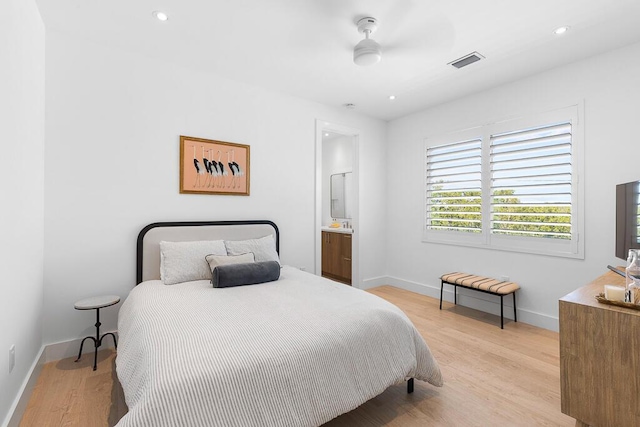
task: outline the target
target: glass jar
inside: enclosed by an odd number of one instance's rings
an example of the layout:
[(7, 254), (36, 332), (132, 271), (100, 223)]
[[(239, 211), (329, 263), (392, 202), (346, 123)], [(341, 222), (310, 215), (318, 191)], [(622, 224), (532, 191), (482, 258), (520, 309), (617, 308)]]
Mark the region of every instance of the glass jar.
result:
[(626, 274), (625, 297), (625, 302), (629, 302), (637, 304), (640, 302), (640, 249), (629, 249), (627, 261)]

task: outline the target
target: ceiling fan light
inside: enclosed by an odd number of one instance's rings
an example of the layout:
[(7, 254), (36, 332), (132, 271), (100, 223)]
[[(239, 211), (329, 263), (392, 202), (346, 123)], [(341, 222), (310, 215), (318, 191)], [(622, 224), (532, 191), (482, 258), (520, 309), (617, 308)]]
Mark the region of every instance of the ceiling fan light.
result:
[(165, 13), (161, 11), (155, 11), (151, 14), (155, 17), (160, 21), (164, 21), (163, 22), (168, 20), (168, 15)]
[(381, 58), (382, 53), (380, 45), (372, 39), (363, 39), (356, 45), (354, 49), (353, 56), (354, 63), (360, 66), (368, 66), (373, 65), (379, 62)]

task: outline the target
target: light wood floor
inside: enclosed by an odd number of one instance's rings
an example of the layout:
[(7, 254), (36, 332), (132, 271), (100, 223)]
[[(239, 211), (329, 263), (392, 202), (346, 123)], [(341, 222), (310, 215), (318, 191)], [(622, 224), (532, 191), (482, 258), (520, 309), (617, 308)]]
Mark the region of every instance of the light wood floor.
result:
[[(438, 300), (388, 286), (383, 286), (369, 291), (401, 307), (412, 320), (427, 342), (439, 363), (446, 383), (441, 389), (419, 381), (415, 381), (415, 393), (407, 394), (405, 385), (392, 386), (383, 393), (354, 410), (327, 423), (324, 427), (381, 426), (415, 427), (420, 426), (574, 426), (575, 421), (560, 412), (559, 357), (558, 334), (521, 323), (506, 322), (504, 331), (499, 328), (499, 318), (460, 306), (444, 303), (442, 312), (438, 308)], [(109, 350), (100, 351), (97, 371), (92, 371), (92, 358), (87, 355), (78, 363), (73, 363), (73, 358), (47, 364), (43, 369), (20, 426), (113, 426), (127, 411), (121, 388), (115, 373), (115, 354)]]

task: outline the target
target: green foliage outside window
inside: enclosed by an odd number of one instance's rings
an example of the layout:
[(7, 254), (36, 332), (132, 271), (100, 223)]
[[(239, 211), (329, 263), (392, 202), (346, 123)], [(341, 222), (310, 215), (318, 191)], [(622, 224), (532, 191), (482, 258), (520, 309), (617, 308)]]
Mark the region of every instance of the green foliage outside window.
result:
[(432, 192), (431, 197), (431, 226), (440, 229), (445, 229), (481, 233), (481, 190), (459, 191), (442, 191), (437, 185)]
[[(561, 206), (546, 205), (530, 206), (521, 203), (519, 198), (513, 196), (515, 190), (495, 190), (493, 203), (501, 206), (494, 206), (493, 215), (492, 233), (497, 234), (520, 235), (530, 237), (539, 237), (561, 239), (571, 239), (571, 205)], [(430, 218), (430, 228), (480, 233), (482, 225), (481, 218), (481, 190), (455, 191), (442, 191), (442, 187), (434, 186), (431, 195)]]

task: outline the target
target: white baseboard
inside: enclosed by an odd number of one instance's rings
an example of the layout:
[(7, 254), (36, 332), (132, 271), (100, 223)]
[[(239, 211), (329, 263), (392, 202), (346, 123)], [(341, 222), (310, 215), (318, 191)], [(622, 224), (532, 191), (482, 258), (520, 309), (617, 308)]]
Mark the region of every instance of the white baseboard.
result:
[[(458, 293), (457, 302), (461, 305), (500, 316), (500, 306), (499, 299), (490, 295), (458, 287)], [(384, 285), (389, 285), (438, 299), (440, 298), (440, 283), (435, 286), (411, 281), (390, 276), (370, 279), (370, 282), (375, 285), (369, 287)], [(558, 332), (559, 328), (559, 322), (558, 318), (519, 307), (517, 309), (518, 321), (542, 328)], [(511, 297), (504, 298), (504, 314), (505, 318), (513, 319), (513, 306)], [(453, 303), (453, 288), (450, 286), (445, 286), (443, 294), (443, 300)]]
[[(45, 363), (56, 361), (70, 357), (77, 357), (77, 353), (80, 347), (82, 339), (75, 339), (73, 340), (44, 345), (41, 348), (39, 354), (31, 368), (8, 415), (2, 427), (18, 427), (23, 416), (40, 374)], [(83, 354), (92, 353), (95, 349), (93, 340), (87, 340), (83, 348)], [(113, 341), (109, 338), (105, 338), (99, 350), (113, 348)], [(112, 331), (118, 339), (117, 331)]]
[(385, 276), (379, 276), (381, 277), (376, 277), (368, 279), (363, 280), (362, 283), (361, 289), (365, 290), (368, 289), (388, 284), (389, 277)]
[(26, 409), (30, 398), (34, 389), (43, 366), (45, 362), (45, 347), (42, 346), (27, 375), (11, 408), (10, 409), (4, 424), (4, 427), (18, 427)]

